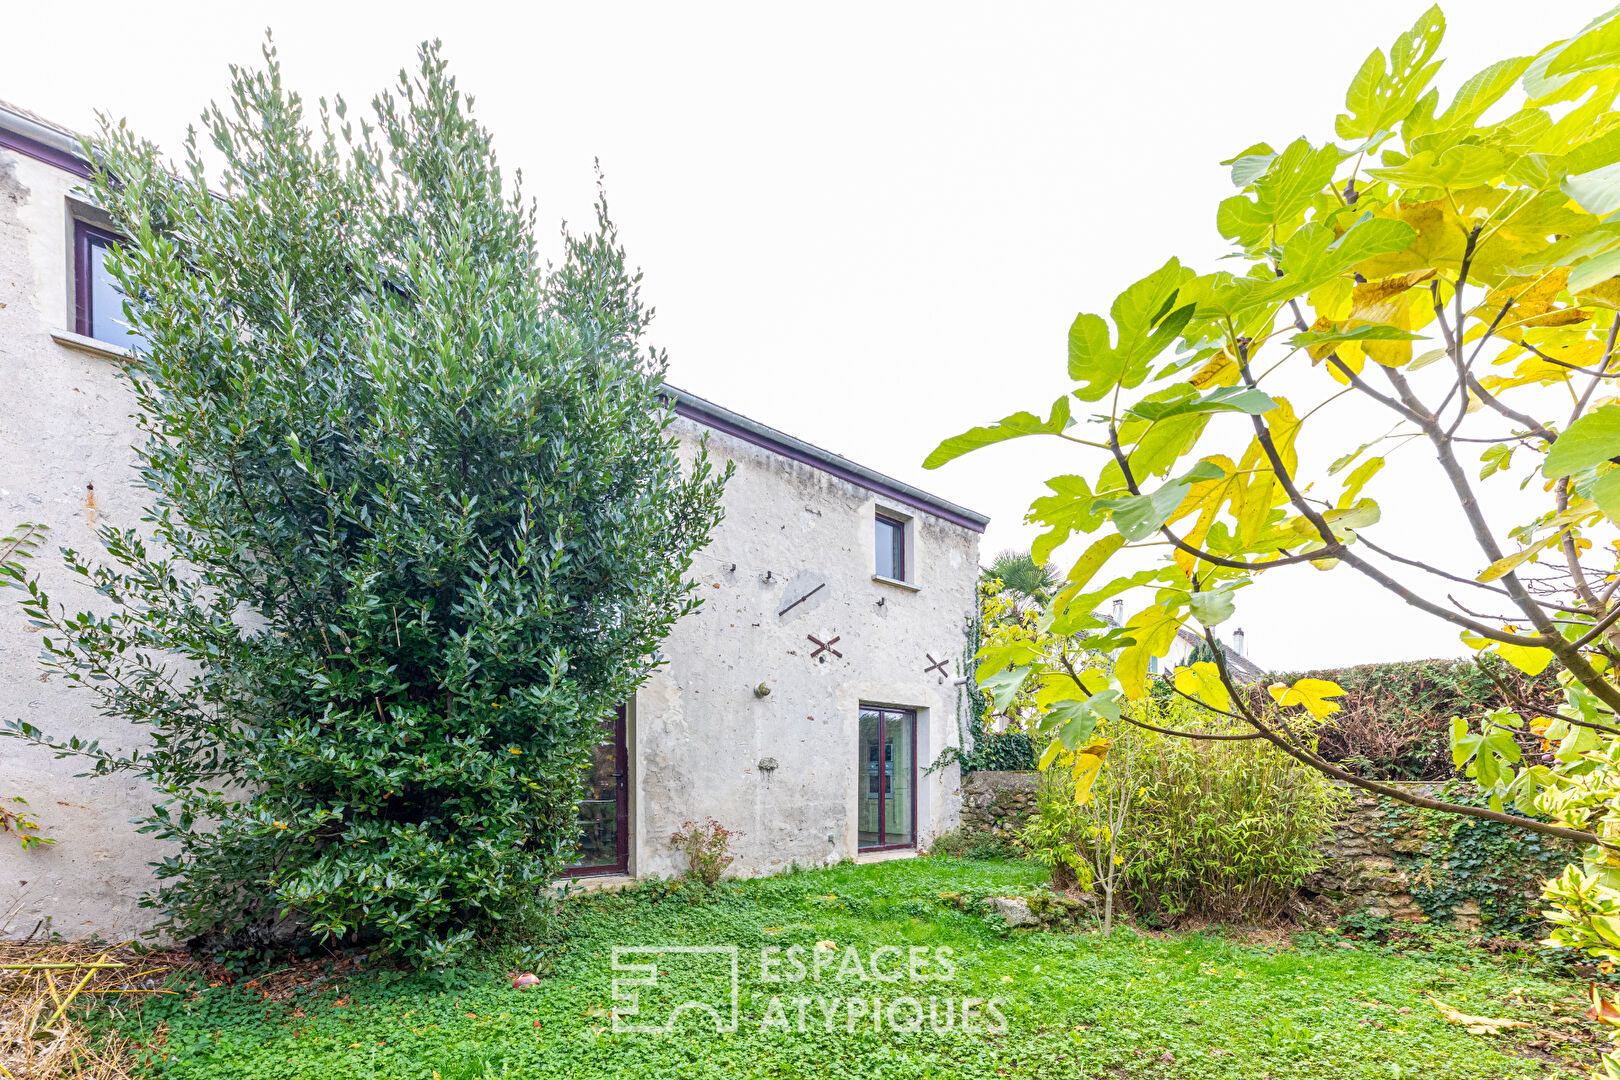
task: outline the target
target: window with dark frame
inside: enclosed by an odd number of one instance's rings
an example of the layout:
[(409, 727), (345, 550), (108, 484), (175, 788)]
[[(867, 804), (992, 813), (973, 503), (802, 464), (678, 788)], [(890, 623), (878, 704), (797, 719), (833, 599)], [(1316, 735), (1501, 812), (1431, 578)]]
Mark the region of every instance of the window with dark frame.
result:
[(876, 562), (875, 571), (877, 576), (898, 581), (906, 580), (905, 522), (881, 513), (875, 515)]
[(75, 332), (113, 346), (132, 348), (144, 344), (144, 339), (130, 328), (124, 317), (123, 296), (105, 263), (109, 251), (123, 240), (118, 234), (76, 219), (74, 228)]

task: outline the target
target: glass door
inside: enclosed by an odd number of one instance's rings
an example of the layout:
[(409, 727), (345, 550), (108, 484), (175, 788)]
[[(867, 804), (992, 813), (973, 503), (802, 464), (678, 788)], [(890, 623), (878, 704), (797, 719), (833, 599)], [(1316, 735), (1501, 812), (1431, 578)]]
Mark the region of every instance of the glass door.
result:
[(603, 725), (603, 740), (596, 747), (583, 779), (583, 793), (578, 814), (580, 835), (574, 863), (563, 872), (573, 876), (628, 872), (628, 763), (625, 710), (622, 706)]
[(864, 850), (913, 847), (915, 843), (916, 789), (916, 713), (910, 710), (863, 706), (860, 715), (858, 742), (858, 847)]

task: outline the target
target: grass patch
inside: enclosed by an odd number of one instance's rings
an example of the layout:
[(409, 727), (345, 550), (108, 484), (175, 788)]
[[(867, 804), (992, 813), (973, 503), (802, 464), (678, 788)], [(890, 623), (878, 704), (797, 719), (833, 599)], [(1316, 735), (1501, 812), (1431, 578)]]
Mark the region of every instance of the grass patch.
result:
[[(568, 901), (540, 965), (549, 969), (534, 990), (511, 990), (505, 971), (514, 946), (436, 976), (372, 970), (268, 1000), (262, 985), (187, 985), (185, 993), (103, 1021), (148, 1048), (147, 1076), (191, 1080), (484, 1080), (497, 1077), (811, 1077), (821, 1080), (943, 1077), (1244, 1078), (1483, 1080), (1580, 1076), (1591, 1051), (1581, 986), (1535, 958), (1444, 950), (1432, 956), (1356, 946), (1324, 934), (1268, 949), (1222, 934), (1097, 936), (1007, 931), (1000, 921), (939, 899), (942, 892), (975, 897), (1037, 892), (1047, 871), (1029, 863), (920, 859), (818, 870), (723, 885), (705, 900), (658, 883)], [(613, 1033), (610, 953), (615, 945), (737, 945), (741, 954), (740, 1025), (734, 1034), (716, 1034), (707, 1018), (688, 1015), (671, 1035)], [(758, 963), (762, 946), (802, 946), (809, 957), (820, 940), (855, 947), (866, 964), (879, 946), (919, 947), (924, 973), (943, 974), (936, 949), (950, 949), (954, 978), (926, 983), (858, 981), (829, 964), (820, 983), (762, 983)], [(814, 1003), (800, 1032), (793, 998), (820, 994), (837, 999), (916, 996), (924, 1006), (922, 1031), (875, 1030), (868, 1014), (848, 1030), (842, 1010), (828, 1027)], [(642, 991), (644, 1015), (655, 1022), (687, 995), (714, 999), (717, 980), (703, 958), (668, 953), (656, 987)], [(982, 1005), (976, 1030), (932, 1031), (925, 1001), (940, 997), (995, 999), (1007, 1029), (997, 1034)], [(1432, 993), (1468, 1013), (1528, 1020), (1536, 1026), (1504, 1036), (1476, 1037), (1442, 1021), (1427, 998)], [(884, 973), (905, 972), (910, 953), (878, 957)], [(777, 995), (788, 1027), (761, 1026)]]

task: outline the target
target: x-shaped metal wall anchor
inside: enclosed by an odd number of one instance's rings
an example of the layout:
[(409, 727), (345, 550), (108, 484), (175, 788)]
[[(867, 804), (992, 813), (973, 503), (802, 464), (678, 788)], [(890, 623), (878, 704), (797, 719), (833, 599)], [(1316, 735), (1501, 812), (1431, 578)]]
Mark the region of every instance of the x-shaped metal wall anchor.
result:
[(842, 638), (837, 635), (825, 642), (813, 635), (807, 635), (808, 639), (818, 647), (811, 654), (812, 659), (820, 657), (823, 652), (830, 652), (834, 657), (842, 658), (844, 654), (832, 647)]
[(940, 660), (936, 661), (930, 654), (925, 652), (925, 656), (931, 664), (924, 669), (924, 673), (936, 672), (942, 677), (946, 677), (949, 673), (945, 670), (946, 660)]

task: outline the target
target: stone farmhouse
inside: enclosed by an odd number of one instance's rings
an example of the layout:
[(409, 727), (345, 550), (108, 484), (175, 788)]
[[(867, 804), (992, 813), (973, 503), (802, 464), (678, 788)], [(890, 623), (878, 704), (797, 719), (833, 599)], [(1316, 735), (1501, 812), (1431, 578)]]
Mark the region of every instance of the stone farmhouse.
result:
[[(686, 822), (710, 817), (739, 832), (735, 870), (748, 874), (854, 858), (885, 858), (912, 852), (959, 821), (958, 770), (930, 767), (962, 734), (965, 625), (975, 607), (979, 540), (987, 518), (690, 394), (670, 390), (676, 433), (688, 451), (707, 435), (712, 454), (737, 465), (726, 495), (726, 519), (693, 566), (706, 602), (665, 641), (664, 662), (605, 733), (583, 806), (579, 876), (670, 875), (682, 869), (669, 837)], [(137, 523), (145, 494), (131, 484), (132, 445), (138, 436), (121, 370), (131, 341), (102, 258), (119, 239), (77, 191), (88, 171), (76, 135), (22, 110), (0, 104), (0, 371), (10, 405), (0, 420), (0, 531), (27, 520), (50, 527), (49, 543), (32, 567), (68, 605), (92, 606), (96, 597), (74, 593), (54, 554), (58, 545), (93, 551), (97, 523)], [(0, 739), (0, 799), (22, 798), (57, 845), (24, 852), (8, 837), (0, 845), (0, 936), (26, 934), (43, 919), (64, 936), (125, 939), (151, 924), (136, 902), (162, 849), (129, 824), (152, 794), (127, 777), (77, 778), (78, 766), (15, 742)], [(119, 746), (132, 737), (65, 688), (39, 679), (38, 638), (14, 603), (0, 603), (0, 714)]]

